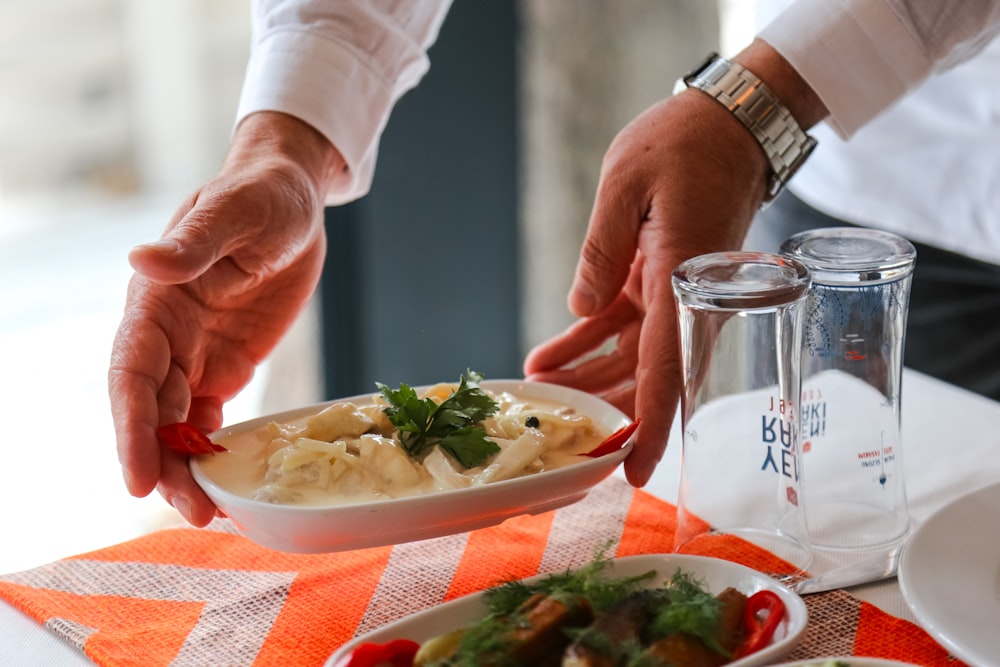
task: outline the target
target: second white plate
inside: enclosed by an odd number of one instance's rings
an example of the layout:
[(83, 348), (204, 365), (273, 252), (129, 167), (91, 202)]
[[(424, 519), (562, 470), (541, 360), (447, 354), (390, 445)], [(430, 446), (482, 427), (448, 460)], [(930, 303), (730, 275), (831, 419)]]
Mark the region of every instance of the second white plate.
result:
[[(608, 577), (636, 576), (654, 569), (658, 574), (646, 584), (651, 587), (662, 585), (679, 569), (702, 581), (714, 595), (730, 586), (748, 595), (767, 588), (780, 596), (786, 606), (786, 615), (770, 645), (754, 654), (731, 663), (726, 667), (756, 667), (773, 664), (790, 653), (798, 645), (805, 630), (808, 615), (805, 604), (800, 597), (768, 576), (747, 567), (720, 559), (696, 556), (672, 554), (657, 554), (615, 558), (607, 572)], [(384, 643), (394, 639), (408, 639), (419, 643), (449, 631), (468, 626), (487, 612), (480, 593), (475, 593), (412, 615), (356, 638), (342, 647), (328, 659), (324, 667), (332, 667), (349, 654), (360, 644), (368, 642)], [(547, 575), (539, 575), (526, 581), (533, 581)]]
[(1000, 655), (1000, 516), (1000, 484), (993, 484), (968, 493), (937, 511), (914, 532), (901, 557), (898, 578), (904, 598), (921, 626), (955, 656), (976, 667), (995, 666)]
[(913, 664), (891, 660), (848, 656), (846, 657), (826, 657), (788, 663), (783, 663), (773, 667), (830, 667), (833, 665), (843, 665), (846, 667), (919, 667)]

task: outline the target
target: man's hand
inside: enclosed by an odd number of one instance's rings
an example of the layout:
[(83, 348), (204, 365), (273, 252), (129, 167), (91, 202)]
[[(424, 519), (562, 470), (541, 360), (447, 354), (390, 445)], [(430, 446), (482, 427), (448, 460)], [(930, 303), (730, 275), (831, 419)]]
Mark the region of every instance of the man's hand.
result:
[[(678, 332), (671, 278), (674, 268), (687, 258), (710, 252), (738, 249), (763, 198), (770, 166), (753, 136), (729, 111), (700, 91), (688, 90), (653, 106), (621, 130), (606, 154), (590, 222), (569, 299), (569, 308), (581, 319), (562, 334), (536, 347), (526, 358), (524, 371), (529, 379), (567, 384), (599, 395), (641, 421), (635, 447), (624, 467), (632, 485), (644, 486), (662, 455), (682, 390)], [(767, 44), (756, 42), (736, 59), (763, 79), (790, 108), (803, 127), (811, 126), (825, 115), (825, 109), (800, 78)]]
[(193, 525), (206, 525), (216, 513), (215, 507), (190, 476), (186, 457), (161, 446), (156, 437), (157, 426), (185, 420), (207, 433), (222, 425), (222, 406), (249, 382), (256, 366), (267, 356), (311, 297), (318, 282), (325, 255), (323, 221), (323, 187), (332, 170), (343, 169), (343, 160), (331, 144), (308, 125), (279, 113), (257, 113), (241, 122), (221, 173), (182, 204), (159, 241), (133, 248), (129, 259), (136, 272), (130, 283), (124, 315), (114, 342), (109, 377), (109, 390), (120, 459), (127, 487), (134, 496), (145, 496), (155, 488)]

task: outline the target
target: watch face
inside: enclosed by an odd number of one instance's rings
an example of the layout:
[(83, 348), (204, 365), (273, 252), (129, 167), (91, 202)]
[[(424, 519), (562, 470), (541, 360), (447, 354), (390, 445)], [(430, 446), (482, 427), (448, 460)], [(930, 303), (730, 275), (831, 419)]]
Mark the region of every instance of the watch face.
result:
[(693, 79), (695, 78), (705, 70), (713, 63), (720, 58), (716, 52), (712, 52), (707, 56), (682, 79), (685, 84), (690, 84)]

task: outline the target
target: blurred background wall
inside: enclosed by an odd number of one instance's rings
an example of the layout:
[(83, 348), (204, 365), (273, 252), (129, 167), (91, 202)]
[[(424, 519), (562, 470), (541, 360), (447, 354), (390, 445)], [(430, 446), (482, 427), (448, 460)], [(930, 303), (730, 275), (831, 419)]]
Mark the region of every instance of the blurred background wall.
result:
[[(2, 447), (5, 476), (0, 488), (0, 571), (11, 571), (113, 543), (177, 521), (174, 512), (157, 496), (135, 500), (126, 493), (118, 465), (106, 387), (111, 344), (120, 316), (131, 271), (126, 256), (133, 245), (158, 237), (183, 196), (216, 171), (228, 142), (249, 45), (249, 13), (244, 0), (34, 0), (30, 2), (0, 0), (0, 419), (5, 426)], [(233, 419), (254, 413), (259, 391), (252, 389), (232, 405)]]
[[(615, 134), (633, 117), (669, 93), (676, 78), (720, 42), (720, 7), (710, 2), (649, 0), (560, 2), (527, 0), (520, 3), (455, 2), (430, 53), (432, 68), (423, 81), (397, 105), (380, 146), (379, 163), (370, 195), (355, 204), (330, 212), (327, 222), (332, 247), (320, 310), (325, 396), (351, 395), (372, 390), (373, 378), (394, 385), (402, 381), (423, 384), (456, 377), (468, 367), (492, 377), (520, 377), (524, 352), (572, 322), (565, 300), (588, 219), (603, 155)], [(302, 373), (275, 374), (273, 388), (287, 378), (301, 388)], [(277, 395), (294, 396), (295, 386), (287, 386)]]
[(41, 0), (29, 3), (0, 1), (0, 202), (63, 203), (67, 197), (85, 197), (92, 200), (125, 198), (159, 192), (187, 191), (214, 171), (227, 144), (248, 50), (249, 18), (246, 3), (233, 0)]
[(519, 223), (522, 236), (522, 343), (529, 348), (563, 329), (573, 322), (565, 303), (596, 190), (602, 157), (617, 132), (646, 108), (671, 93), (675, 81), (710, 50), (718, 48), (721, 28), (719, 5), (697, 0), (630, 0), (623, 2), (552, 2), (548, 0), (525, 0), (521, 5), (523, 17), (519, 66), (522, 120), (520, 177), (521, 199)]
[[(1, 550), (0, 571), (9, 571), (101, 546), (177, 521), (160, 498), (129, 499), (120, 480), (105, 388), (108, 356), (131, 272), (126, 258), (129, 247), (158, 237), (181, 198), (216, 172), (228, 142), (248, 51), (249, 15), (246, 0), (0, 0), (0, 283), (0, 416), (6, 426), (5, 470), (15, 471), (0, 488), (0, 532), (24, 548)], [(497, 342), (488, 375), (519, 374), (522, 352), (570, 323), (565, 297), (588, 218), (604, 150), (625, 122), (671, 91), (674, 80), (711, 48), (730, 54), (750, 39), (752, 0), (528, 0), (508, 4), (456, 0), (424, 85), (404, 98), (390, 123), (372, 196), (358, 203), (352, 228), (366, 252), (378, 252), (388, 223), (428, 229), (458, 225), (449, 255), (470, 258), (500, 256), (505, 274), (488, 278), (508, 285), (495, 302), (497, 313), (474, 317)], [(248, 388), (226, 408), (227, 422), (331, 396), (329, 330), (321, 324), (331, 311), (319, 297)], [(420, 175), (425, 183), (434, 180), (432, 165), (450, 165), (476, 179), (478, 190), (467, 194), (490, 204), (473, 210), (426, 195), (398, 213), (418, 150), (406, 140), (413, 122), (441, 108), (460, 108), (473, 128), (482, 117), (494, 119), (479, 127), (501, 159), (484, 152), (473, 168), (468, 153), (448, 154), (442, 141)], [(373, 381), (417, 383), (445, 379), (481, 362), (465, 343), (478, 338), (458, 330), (449, 356), (419, 353), (434, 364), (404, 368), (390, 350), (406, 349), (407, 336), (385, 336), (385, 311), (366, 306), (383, 297), (364, 293), (353, 334), (371, 362), (353, 371), (367, 391)], [(492, 35), (496, 71), (507, 73), (478, 92), (448, 83), (475, 76), (475, 68), (434, 64), (439, 46), (482, 58)], [(496, 236), (485, 243), (470, 230), (485, 209)], [(364, 265), (340, 284), (356, 290), (365, 283)], [(429, 327), (407, 314), (410, 341)], [(485, 11), (502, 12), (504, 20), (482, 20)], [(503, 173), (490, 184), (490, 169)], [(473, 29), (490, 33), (454, 34)]]

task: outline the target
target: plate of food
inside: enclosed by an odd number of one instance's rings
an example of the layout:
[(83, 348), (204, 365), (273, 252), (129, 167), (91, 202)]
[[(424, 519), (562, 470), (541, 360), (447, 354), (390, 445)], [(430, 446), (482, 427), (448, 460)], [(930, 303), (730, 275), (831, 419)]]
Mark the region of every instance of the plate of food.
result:
[(992, 484), (969, 492), (939, 509), (915, 530), (901, 554), (898, 578), (904, 598), (919, 624), (952, 654), (971, 665), (979, 666), (996, 665), (1000, 649), (1000, 548), (1000, 484)]
[(773, 667), (919, 667), (911, 663), (884, 659), (860, 657), (844, 656), (842, 657), (827, 657), (794, 662), (782, 663)]
[(462, 532), (491, 525), (520, 514), (544, 512), (576, 502), (617, 467), (630, 452), (635, 424), (623, 412), (593, 395), (562, 386), (518, 380), (485, 380), (471, 371), (455, 382), (422, 387), (376, 385), (380, 391), (262, 417), (219, 430), (206, 443), (213, 451), (192, 456), (189, 464), (196, 481), (244, 535), (267, 548), (296, 553), (322, 553), (402, 543)]
[(796, 648), (805, 629), (808, 615), (803, 599), (767, 575), (725, 560), (691, 555), (658, 554), (596, 560), (583, 567), (500, 584), (480, 593), (468, 595), (386, 625), (344, 645), (328, 659), (324, 667), (369, 667), (381, 663), (415, 667), (518, 664), (523, 665), (649, 664), (653, 658), (676, 667), (707, 664), (746, 667), (773, 664)]

